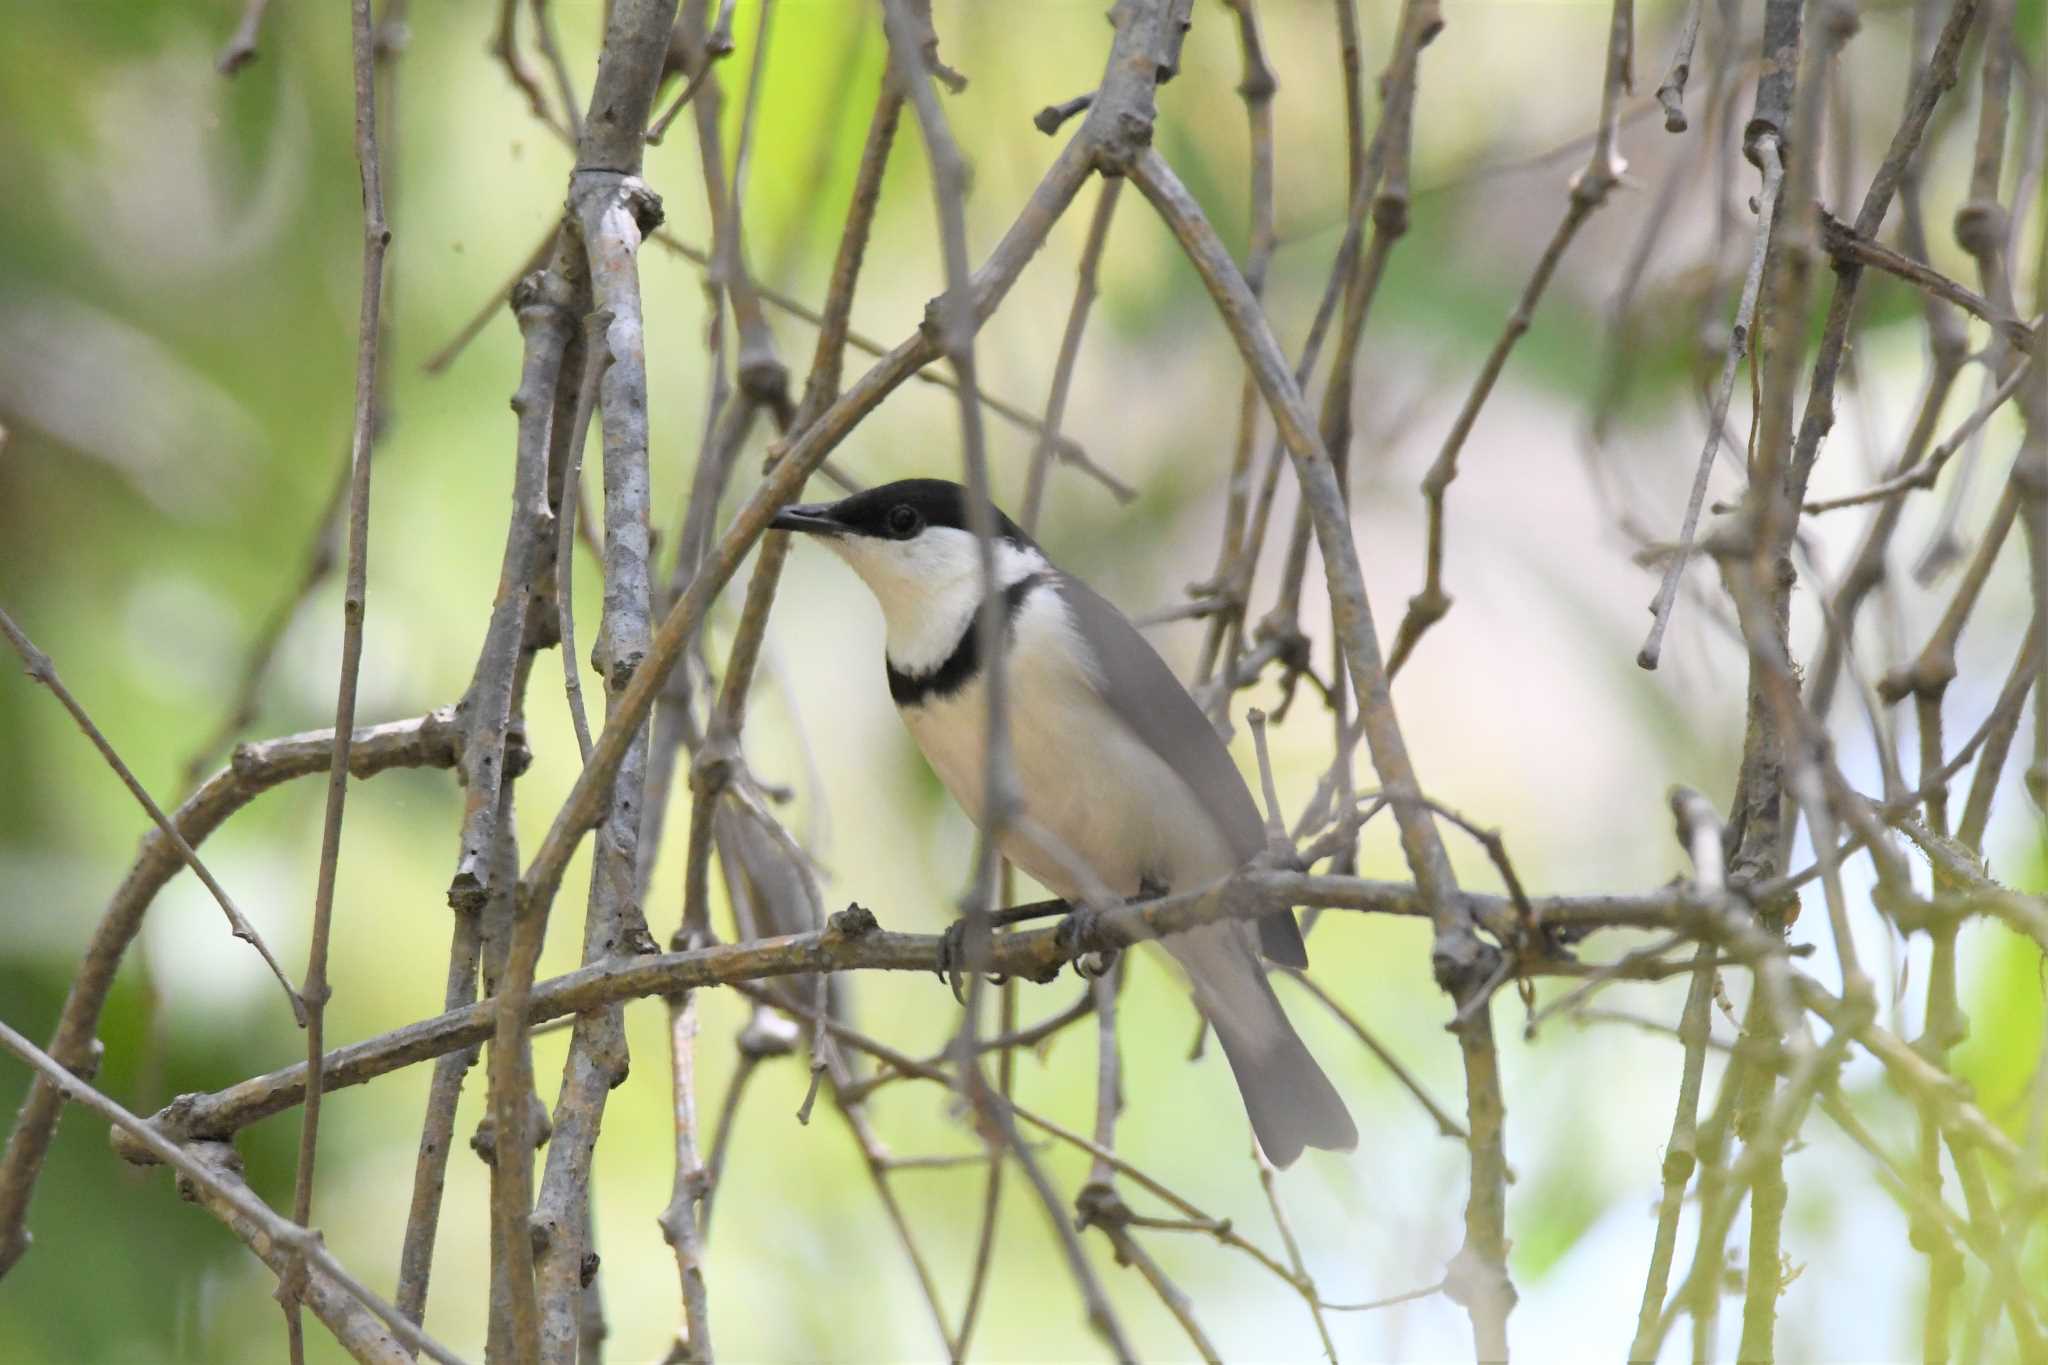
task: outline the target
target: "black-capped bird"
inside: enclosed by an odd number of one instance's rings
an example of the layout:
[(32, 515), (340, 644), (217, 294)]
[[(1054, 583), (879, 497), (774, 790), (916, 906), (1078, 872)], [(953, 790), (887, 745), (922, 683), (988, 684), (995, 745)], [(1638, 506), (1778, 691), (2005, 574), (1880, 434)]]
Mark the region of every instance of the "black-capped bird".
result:
[[(999, 850), (1053, 893), (1079, 906), (1086, 890), (1074, 862), (1117, 896), (1201, 888), (1232, 875), (1264, 847), (1263, 825), (1244, 779), (1193, 698), (1125, 616), (1081, 581), (1059, 570), (1016, 524), (996, 510), (995, 581), (1009, 632), (1009, 717), (1015, 778), (1025, 820), (1007, 824)], [(906, 726), (946, 788), (978, 824), (985, 795), (986, 683), (975, 632), (983, 585), (966, 490), (953, 482), (916, 478), (868, 490), (834, 503), (787, 506), (771, 526), (816, 537), (850, 565), (872, 591), (885, 616), (887, 684)], [(1251, 923), (1229, 918), (1161, 939), (1181, 967), (1232, 1068), (1256, 1136), (1270, 1161), (1288, 1166), (1305, 1146), (1351, 1150), (1358, 1136), (1345, 1106), (1282, 1010), (1259, 958), (1305, 967), (1305, 946), (1291, 911), (1277, 910)]]

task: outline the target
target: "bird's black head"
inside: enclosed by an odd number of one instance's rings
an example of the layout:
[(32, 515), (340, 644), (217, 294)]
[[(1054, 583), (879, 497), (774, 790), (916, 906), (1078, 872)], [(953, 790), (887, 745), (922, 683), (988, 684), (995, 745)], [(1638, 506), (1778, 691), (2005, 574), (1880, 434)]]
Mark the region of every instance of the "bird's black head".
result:
[[(969, 495), (963, 486), (947, 480), (922, 478), (898, 481), (860, 492), (834, 503), (793, 504), (780, 510), (770, 524), (775, 529), (835, 537), (858, 537), (890, 541), (913, 541), (929, 528), (973, 532)], [(1021, 547), (1032, 547), (1033, 541), (1001, 509), (991, 508), (997, 537)]]

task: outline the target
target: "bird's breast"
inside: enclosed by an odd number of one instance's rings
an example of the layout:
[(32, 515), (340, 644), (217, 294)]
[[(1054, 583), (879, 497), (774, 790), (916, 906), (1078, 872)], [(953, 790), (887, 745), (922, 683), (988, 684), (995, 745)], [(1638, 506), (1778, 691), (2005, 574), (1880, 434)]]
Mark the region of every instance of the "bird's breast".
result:
[[(1007, 672), (1011, 762), (1025, 823), (1007, 830), (1000, 846), (1006, 856), (1055, 894), (1075, 900), (1087, 886), (1074, 864), (1115, 895), (1134, 896), (1145, 882), (1188, 888), (1228, 875), (1236, 865), (1227, 843), (1186, 782), (1103, 703), (1079, 639), (1056, 592), (1035, 592), (1017, 610)], [(899, 708), (907, 728), (943, 784), (978, 825), (982, 820), (987, 782), (986, 677), (979, 673), (954, 691)]]

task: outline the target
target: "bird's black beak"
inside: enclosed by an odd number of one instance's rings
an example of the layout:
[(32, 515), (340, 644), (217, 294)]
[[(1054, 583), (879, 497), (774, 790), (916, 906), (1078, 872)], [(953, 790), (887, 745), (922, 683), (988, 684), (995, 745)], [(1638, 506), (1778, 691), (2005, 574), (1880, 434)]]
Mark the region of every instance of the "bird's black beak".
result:
[(833, 503), (787, 505), (777, 512), (770, 522), (770, 528), (776, 530), (828, 536), (836, 536), (844, 533), (845, 527), (832, 516)]

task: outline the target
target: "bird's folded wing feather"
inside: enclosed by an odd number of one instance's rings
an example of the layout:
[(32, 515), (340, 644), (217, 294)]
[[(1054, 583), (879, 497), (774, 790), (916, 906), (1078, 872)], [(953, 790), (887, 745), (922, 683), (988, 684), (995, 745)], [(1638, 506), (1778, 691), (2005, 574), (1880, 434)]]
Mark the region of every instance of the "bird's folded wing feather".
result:
[(1203, 807), (1225, 835), (1233, 854), (1242, 863), (1263, 848), (1263, 824), (1243, 777), (1204, 714), (1161, 657), (1116, 607), (1077, 579), (1063, 573), (1058, 587), (1101, 673), (1100, 693), (1111, 711), (1186, 781)]
[[(1264, 826), (1244, 779), (1203, 712), (1158, 654), (1119, 610), (1078, 580), (1062, 574), (1059, 586), (1079, 632), (1101, 672), (1100, 690), (1107, 707), (1186, 782), (1203, 808), (1221, 830), (1237, 863), (1249, 862), (1264, 846)], [(1273, 962), (1301, 969), (1308, 965), (1305, 943), (1291, 910), (1281, 909), (1260, 916), (1256, 928), (1261, 953)]]

